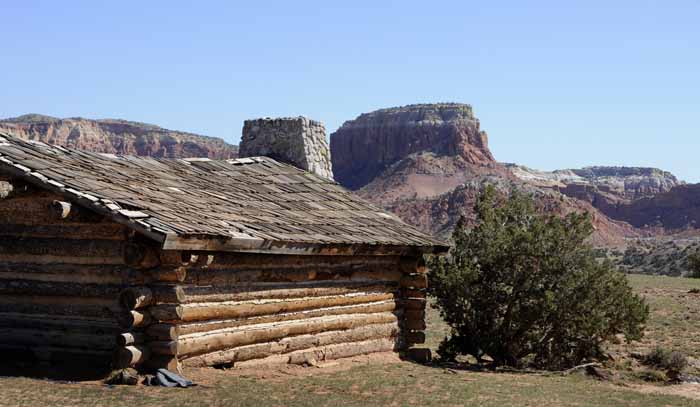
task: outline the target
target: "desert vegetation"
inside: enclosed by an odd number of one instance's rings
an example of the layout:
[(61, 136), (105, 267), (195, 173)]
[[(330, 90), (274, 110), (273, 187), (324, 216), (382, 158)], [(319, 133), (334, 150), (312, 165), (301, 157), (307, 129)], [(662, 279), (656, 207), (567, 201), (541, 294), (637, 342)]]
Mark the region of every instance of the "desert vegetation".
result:
[(637, 239), (629, 241), (624, 251), (616, 249), (599, 249), (598, 254), (599, 258), (606, 258), (612, 260), (623, 272), (638, 274), (649, 274), (675, 276), (700, 277), (700, 260), (700, 243), (697, 238), (659, 238)]
[(587, 215), (574, 213), (564, 217), (538, 212), (533, 197), (514, 190), (507, 197), (488, 186), (476, 201), (477, 225), (469, 230), (462, 221), (453, 233), (454, 248), (449, 257), (438, 257), (431, 263), (430, 292), (441, 315), (451, 328), (450, 334), (441, 344), (438, 352), (442, 360), (454, 361), (459, 355), (470, 355), (480, 363), (486, 360), (498, 365), (558, 370), (572, 367), (583, 362), (603, 358), (603, 344), (621, 334), (626, 341), (640, 340), (649, 311), (642, 298), (633, 292), (624, 276), (609, 262), (597, 262), (593, 249), (585, 242), (594, 230)]

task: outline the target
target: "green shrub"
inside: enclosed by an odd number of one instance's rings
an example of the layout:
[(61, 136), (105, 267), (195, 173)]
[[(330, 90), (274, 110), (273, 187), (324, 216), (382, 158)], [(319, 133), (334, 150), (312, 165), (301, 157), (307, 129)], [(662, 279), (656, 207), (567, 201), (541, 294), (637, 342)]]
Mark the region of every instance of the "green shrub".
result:
[(657, 368), (676, 372), (680, 372), (687, 367), (688, 363), (687, 358), (684, 354), (676, 351), (671, 351), (662, 347), (657, 347), (644, 357), (643, 362), (645, 365)]
[(695, 250), (692, 254), (688, 255), (687, 260), (687, 265), (689, 270), (688, 277), (695, 278), (700, 278), (700, 250)]
[(474, 205), (479, 224), (469, 231), (461, 220), (453, 235), (455, 246), (448, 258), (436, 258), (431, 261), (430, 292), (436, 299), (436, 307), (452, 329), (450, 337), (444, 340), (437, 353), (443, 358), (452, 360), (458, 355), (471, 355), (481, 362), (486, 355), (496, 364), (519, 367), (525, 365), (553, 369), (570, 367), (588, 359), (602, 356), (601, 345), (621, 332), (629, 340), (640, 339), (648, 314), (648, 307), (639, 296), (633, 293), (624, 275), (616, 271), (609, 262), (598, 262), (591, 248), (585, 241), (593, 231), (589, 216), (581, 214), (571, 214), (563, 218), (538, 212), (531, 197), (514, 190), (509, 197), (500, 196), (492, 187), (487, 187)]

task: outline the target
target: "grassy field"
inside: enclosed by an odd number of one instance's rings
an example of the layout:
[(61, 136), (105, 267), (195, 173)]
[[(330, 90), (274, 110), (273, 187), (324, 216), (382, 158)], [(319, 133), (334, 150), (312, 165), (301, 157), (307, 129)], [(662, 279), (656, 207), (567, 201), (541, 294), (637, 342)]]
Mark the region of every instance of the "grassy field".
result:
[[(700, 385), (672, 386), (646, 383), (629, 374), (637, 369), (631, 362), (615, 361), (620, 367), (615, 380), (604, 382), (580, 375), (494, 373), (447, 369), (394, 360), (388, 356), (384, 358), (358, 358), (322, 368), (305, 368), (293, 367), (276, 371), (257, 371), (247, 372), (206, 369), (191, 370), (185, 373), (203, 385), (190, 389), (168, 389), (133, 386), (108, 387), (97, 383), (60, 383), (28, 378), (0, 378), (0, 406), (62, 406), (84, 405), (99, 406), (183, 405), (231, 406), (289, 405), (302, 406), (371, 405), (408, 406), (412, 405), (547, 406), (681, 406), (700, 405)], [(641, 342), (628, 345), (615, 345), (610, 348), (621, 355), (631, 352), (643, 352), (660, 345), (700, 358), (700, 294), (688, 293), (691, 288), (700, 288), (700, 281), (666, 277), (630, 276), (631, 284), (648, 299), (652, 312), (646, 338)], [(434, 310), (429, 315), (428, 345), (435, 348), (447, 330)]]

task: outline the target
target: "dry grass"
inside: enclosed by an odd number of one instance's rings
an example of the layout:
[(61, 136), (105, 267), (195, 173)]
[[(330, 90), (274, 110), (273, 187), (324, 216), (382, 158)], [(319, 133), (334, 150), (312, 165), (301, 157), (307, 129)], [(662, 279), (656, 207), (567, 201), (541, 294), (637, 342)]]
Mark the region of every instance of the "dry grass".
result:
[[(257, 371), (251, 372), (208, 370), (192, 370), (186, 373), (203, 385), (192, 389), (167, 389), (141, 387), (109, 387), (95, 383), (67, 384), (27, 378), (0, 378), (0, 405), (17, 406), (133, 406), (137, 405), (278, 406), (394, 405), (399, 406), (421, 405), (540, 406), (682, 406), (699, 405), (700, 386), (657, 386), (635, 383), (607, 383), (577, 375), (569, 376), (458, 371), (397, 361), (392, 358), (365, 358), (347, 361), (324, 368), (288, 368), (275, 371)], [(631, 276), (629, 281), (648, 298), (652, 311), (647, 338), (642, 342), (629, 345), (617, 345), (618, 352), (641, 351), (659, 344), (697, 356), (700, 339), (700, 294), (688, 294), (689, 289), (700, 286), (700, 281), (674, 278)], [(428, 344), (434, 348), (447, 332), (447, 327), (440, 321), (435, 310), (429, 312)]]

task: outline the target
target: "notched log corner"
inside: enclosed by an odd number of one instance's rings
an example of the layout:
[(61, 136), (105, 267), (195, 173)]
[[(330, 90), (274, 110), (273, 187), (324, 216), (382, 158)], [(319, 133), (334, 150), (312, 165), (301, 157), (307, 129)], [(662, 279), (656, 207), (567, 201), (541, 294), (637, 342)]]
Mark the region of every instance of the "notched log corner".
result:
[(6, 181), (0, 181), (0, 199), (4, 199), (10, 197), (14, 189), (13, 185), (10, 182)]
[(53, 215), (56, 219), (67, 219), (71, 213), (72, 207), (72, 203), (56, 200), (54, 200), (51, 206), (51, 211)]

